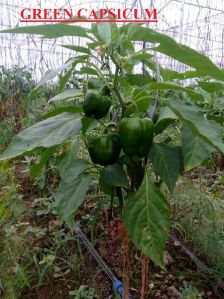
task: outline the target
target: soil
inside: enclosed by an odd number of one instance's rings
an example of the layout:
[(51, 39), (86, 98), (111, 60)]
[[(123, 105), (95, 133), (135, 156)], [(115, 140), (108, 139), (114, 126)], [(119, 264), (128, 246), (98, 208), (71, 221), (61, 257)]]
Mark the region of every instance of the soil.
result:
[[(208, 299), (219, 299), (224, 298), (224, 296), (213, 289), (214, 285), (210, 284), (208, 280), (198, 270), (195, 264), (181, 251), (179, 246), (169, 239), (166, 249), (166, 256), (167, 270), (166, 272), (157, 267), (151, 262), (149, 262), (149, 274), (147, 284), (147, 291), (144, 299), (179, 299), (183, 298), (180, 292), (185, 283), (188, 282), (196, 286), (199, 291), (203, 293), (203, 298)], [(111, 282), (95, 261), (83, 247), (82, 251), (82, 256), (80, 256), (77, 243), (72, 241), (64, 246), (74, 247), (74, 258), (81, 259), (79, 273), (70, 272), (66, 279), (61, 280), (52, 276), (47, 280), (45, 285), (37, 289), (27, 289), (22, 292), (20, 299), (67, 299), (72, 298), (68, 293), (76, 287), (77, 290), (81, 284), (95, 289), (99, 299), (110, 299), (114, 298), (112, 286)], [(96, 227), (95, 236), (103, 235), (100, 239), (96, 246), (97, 250), (118, 278), (122, 278), (122, 271), (124, 262), (123, 257), (123, 248), (122, 241), (124, 234), (123, 226), (118, 216), (111, 220), (109, 211), (104, 211), (101, 216), (101, 223)], [(29, 178), (27, 174), (23, 172), (23, 165), (19, 164), (15, 166), (15, 172), (17, 179), (21, 186), (20, 191), (29, 206), (31, 205), (33, 199), (38, 196), (38, 192)], [(141, 298), (141, 255), (137, 249), (132, 249), (130, 282), (135, 298)], [(36, 216), (32, 221), (33, 223), (45, 225), (48, 230), (50, 224), (57, 222), (54, 216), (46, 221), (42, 222), (43, 218)], [(46, 239), (42, 246), (47, 246)], [(85, 231), (87, 237), (90, 233)], [(67, 248), (62, 249), (66, 252)], [(88, 207), (88, 201), (85, 207)]]

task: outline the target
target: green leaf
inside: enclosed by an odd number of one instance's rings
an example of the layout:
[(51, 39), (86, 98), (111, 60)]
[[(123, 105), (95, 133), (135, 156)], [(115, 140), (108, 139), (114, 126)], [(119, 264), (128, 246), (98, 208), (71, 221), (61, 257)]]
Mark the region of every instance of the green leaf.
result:
[(219, 80), (224, 80), (224, 74), (209, 58), (185, 45), (179, 44), (169, 36), (160, 33), (153, 30), (149, 28), (144, 28), (139, 26), (135, 24), (130, 24), (128, 31), (129, 38), (134, 41), (140, 41), (154, 43), (159, 43), (159, 45), (152, 50), (158, 51), (183, 63), (197, 70), (200, 77), (201, 76), (210, 76)]
[(85, 135), (86, 134), (100, 125), (100, 124), (96, 119), (84, 116), (82, 119), (82, 133)]
[(82, 67), (80, 71), (82, 74), (86, 74), (96, 76), (98, 77), (99, 75), (97, 71), (93, 68), (89, 67)]
[(68, 68), (64, 74), (63, 75), (63, 71), (60, 75), (59, 73), (59, 81), (57, 91), (59, 93), (61, 93), (64, 89), (66, 85), (66, 84), (69, 80), (74, 71), (75, 68), (78, 62), (77, 61), (73, 61), (75, 62), (70, 66), (69, 70)]
[(105, 194), (110, 196), (114, 196), (115, 192), (116, 189), (112, 186), (108, 184), (103, 180), (102, 176), (100, 176), (99, 179), (99, 186), (101, 191), (105, 193)]
[(146, 171), (143, 182), (135, 194), (129, 197), (127, 200), (123, 210), (123, 220), (130, 238), (136, 246), (138, 248), (156, 264), (163, 268), (164, 268), (163, 255), (170, 225), (169, 212), (169, 205), (166, 198), (161, 192), (151, 181)]
[(182, 144), (183, 154), (184, 160), (185, 170), (189, 170), (199, 165), (206, 159), (210, 156), (211, 153), (215, 151), (214, 147), (213, 147), (204, 141), (199, 137), (194, 135), (187, 127), (183, 127), (181, 131), (182, 137)]
[(133, 103), (129, 104), (125, 110), (125, 114), (126, 116), (136, 112), (137, 109), (140, 112), (146, 112), (149, 107), (152, 103), (153, 99), (146, 90), (144, 90), (141, 88), (133, 88), (131, 95), (131, 101), (132, 99)]
[(54, 70), (48, 70), (38, 84), (35, 88), (35, 89), (43, 85), (50, 80), (52, 80), (54, 78), (62, 71), (69, 68), (74, 62), (73, 58), (72, 60), (71, 58), (68, 62), (59, 67)]
[(183, 158), (182, 151), (181, 147), (164, 145), (156, 143), (153, 143), (153, 144), (150, 151), (150, 156), (153, 166), (154, 170), (158, 173), (162, 180), (165, 182), (168, 187), (170, 192), (172, 193), (176, 182), (180, 173), (183, 169)]
[(152, 77), (151, 77), (147, 74), (127, 74), (123, 77), (125, 78), (119, 78), (119, 82), (121, 80), (122, 83), (122, 79), (125, 79), (130, 85), (135, 86), (143, 86), (147, 84), (152, 81)]
[(166, 101), (167, 104), (183, 123), (187, 127), (190, 129), (193, 134), (203, 139), (207, 143), (213, 146), (217, 149), (224, 153), (224, 144), (222, 139), (223, 137), (224, 130), (222, 126), (211, 121), (205, 118), (201, 110), (197, 106), (193, 105), (188, 105), (179, 101), (171, 100)]
[[(224, 111), (224, 96), (223, 96), (216, 98), (215, 104), (215, 108), (219, 110), (219, 112)], [(210, 116), (213, 116), (214, 117), (218, 115), (214, 115), (214, 112), (212, 115), (212, 111)], [(222, 113), (221, 115), (218, 116), (222, 118)], [(224, 123), (223, 120), (222, 123)]]
[(181, 73), (169, 69), (165, 69), (161, 67), (160, 68), (160, 73), (163, 78), (164, 81), (169, 81), (177, 79), (180, 80), (184, 80), (193, 78), (200, 77), (200, 72), (196, 71), (188, 71)]
[(77, 159), (77, 156), (79, 151), (80, 145), (79, 138), (77, 135), (77, 138), (73, 139), (68, 142), (66, 142), (66, 146), (64, 148), (65, 152), (64, 150), (63, 155), (57, 157), (57, 160), (55, 166), (58, 170), (60, 175), (64, 172), (67, 167)]
[(41, 35), (45, 38), (53, 38), (53, 39), (65, 36), (73, 36), (84, 37), (89, 38), (88, 34), (89, 30), (80, 26), (73, 25), (69, 25), (60, 23), (61, 24), (43, 25), (27, 26), (4, 30), (0, 32), (1, 33), (18, 33), (33, 34), (37, 34)]
[(30, 167), (29, 168), (30, 173), (32, 178), (34, 178), (38, 176), (41, 172), (45, 165), (52, 155), (56, 152), (57, 146), (55, 146), (45, 149), (43, 149), (40, 154), (40, 162), (37, 164), (31, 163)]
[(85, 171), (90, 167), (90, 165), (86, 160), (82, 159), (78, 159), (71, 162), (71, 163), (60, 169), (59, 170), (61, 178), (63, 182), (68, 184), (74, 182), (80, 174), (81, 174)]
[(48, 101), (48, 103), (49, 103), (62, 100), (70, 99), (74, 99), (78, 97), (82, 97), (84, 94), (83, 92), (77, 89), (68, 89), (63, 92), (55, 96)]
[(84, 53), (87, 54), (91, 54), (91, 52), (88, 48), (80, 46), (68, 45), (62, 45), (62, 47), (78, 52)]
[(198, 84), (201, 88), (210, 93), (214, 93), (220, 91), (222, 91), (224, 88), (224, 83), (222, 82), (212, 82), (202, 81), (198, 81)]
[(132, 54), (129, 58), (129, 59), (133, 59), (137, 61), (151, 60), (153, 57), (153, 55), (148, 53), (136, 53)]
[(125, 187), (129, 188), (129, 184), (126, 173), (123, 169), (119, 164), (112, 164), (114, 165), (110, 165), (102, 169), (100, 175), (102, 178), (108, 185), (118, 187), (118, 186)]
[(97, 26), (98, 33), (103, 42), (106, 42), (104, 43), (108, 45), (110, 44), (112, 40), (111, 35), (112, 35), (111, 30), (111, 24), (109, 23), (99, 23)]
[(177, 116), (173, 113), (171, 109), (166, 106), (161, 108), (158, 119), (155, 125), (155, 133), (158, 134), (159, 134), (164, 130), (177, 119)]
[(192, 89), (184, 87), (176, 83), (170, 82), (153, 82), (147, 85), (149, 90), (174, 90), (181, 91), (186, 93), (193, 99), (197, 101), (203, 101), (204, 98), (203, 97), (200, 93)]
[(81, 107), (77, 107), (73, 105), (74, 106), (66, 106), (55, 109), (45, 114), (41, 117), (42, 120), (55, 116), (61, 114), (65, 112), (74, 113), (74, 114), (83, 112), (83, 109)]
[(61, 182), (59, 186), (55, 195), (55, 204), (58, 215), (61, 220), (66, 222), (69, 225), (71, 222), (71, 218), (86, 198), (86, 195), (91, 183), (91, 179), (89, 176), (85, 176), (81, 178), (78, 178), (76, 181), (69, 184), (65, 184), (64, 182)]
[(54, 145), (62, 143), (66, 140), (71, 138), (80, 132), (81, 128), (81, 118), (73, 114), (68, 113), (65, 113), (49, 118), (38, 123), (26, 129), (14, 137), (10, 145), (3, 154), (0, 155), (0, 160), (10, 159), (26, 153), (30, 152), (35, 149), (41, 147), (48, 148)]

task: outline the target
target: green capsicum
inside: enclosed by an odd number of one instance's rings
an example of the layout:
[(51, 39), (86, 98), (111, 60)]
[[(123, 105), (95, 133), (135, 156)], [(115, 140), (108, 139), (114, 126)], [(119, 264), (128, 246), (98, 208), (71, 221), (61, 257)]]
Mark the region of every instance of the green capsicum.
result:
[(142, 118), (134, 117), (132, 118), (125, 118), (121, 120), (120, 125), (120, 137), (121, 143), (123, 150), (127, 155), (132, 156), (137, 156), (140, 158), (147, 156), (149, 152), (153, 140), (154, 130), (154, 126), (153, 121), (149, 118)]
[(90, 133), (87, 137), (87, 146), (90, 157), (93, 163), (102, 165), (103, 166), (111, 164), (113, 164), (118, 160), (120, 153), (121, 147), (119, 137), (117, 134), (113, 133), (105, 133), (107, 134), (99, 133)]
[(84, 98), (83, 109), (86, 116), (91, 117), (98, 119), (99, 119), (105, 116), (108, 112), (110, 108), (111, 104), (111, 100), (109, 97), (99, 94), (100, 93), (96, 90), (92, 89), (90, 90), (88, 90)]

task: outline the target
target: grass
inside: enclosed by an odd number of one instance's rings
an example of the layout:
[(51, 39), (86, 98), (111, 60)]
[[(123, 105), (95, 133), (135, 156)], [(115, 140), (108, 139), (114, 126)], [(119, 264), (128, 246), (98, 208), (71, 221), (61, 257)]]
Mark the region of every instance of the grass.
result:
[(13, 131), (14, 125), (15, 124), (14, 117), (10, 117), (12, 118), (7, 119), (7, 122), (6, 120), (0, 121), (0, 149), (5, 147), (11, 140), (14, 135)]
[(9, 233), (13, 228), (14, 223), (19, 219), (24, 212), (25, 208), (22, 202), (22, 197), (18, 194), (17, 189), (18, 187), (10, 164), (5, 162), (1, 162), (0, 167), (0, 175), (1, 179), (0, 188), (0, 237), (1, 241), (0, 246), (0, 280), (4, 295), (4, 299), (11, 299), (18, 298), (19, 290), (21, 286), (20, 284), (21, 282), (19, 276), (15, 275), (15, 267), (17, 262), (23, 254), (24, 250), (22, 242), (17, 238), (13, 239), (9, 238)]
[(201, 177), (193, 183), (191, 179), (183, 178), (179, 181), (171, 200), (172, 210), (173, 214), (174, 226), (179, 229), (186, 238), (193, 246), (195, 251), (204, 258), (205, 258), (212, 270), (213, 274), (216, 279), (222, 279), (224, 276), (224, 228), (224, 199), (221, 193), (219, 198), (210, 190), (206, 186), (207, 181), (204, 179), (204, 185), (201, 184), (203, 177)]

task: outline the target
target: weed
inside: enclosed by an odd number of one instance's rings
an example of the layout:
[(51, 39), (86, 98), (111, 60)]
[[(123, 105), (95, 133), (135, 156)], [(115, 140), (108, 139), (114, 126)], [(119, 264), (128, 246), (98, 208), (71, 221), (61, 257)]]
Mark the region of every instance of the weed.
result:
[(78, 290), (68, 292), (70, 293), (68, 294), (74, 297), (74, 299), (95, 299), (99, 297), (97, 296), (96, 295), (94, 290), (83, 285), (81, 285)]
[(224, 225), (223, 217), (224, 213), (224, 202), (222, 196), (218, 199), (214, 197), (213, 193), (208, 190), (203, 192), (203, 190), (198, 182), (194, 182), (194, 186), (188, 179), (181, 178), (176, 189), (176, 194), (172, 196), (171, 205), (172, 203), (173, 219), (176, 223), (175, 226), (185, 234), (187, 239), (190, 240), (197, 253), (205, 257), (212, 268), (213, 275), (218, 279), (223, 278), (224, 274), (224, 259), (223, 255), (224, 245), (224, 235), (223, 231)]
[(202, 299), (204, 294), (203, 293), (198, 291), (196, 287), (189, 283), (185, 282), (184, 281), (184, 286), (181, 288), (180, 289), (184, 299)]

